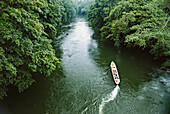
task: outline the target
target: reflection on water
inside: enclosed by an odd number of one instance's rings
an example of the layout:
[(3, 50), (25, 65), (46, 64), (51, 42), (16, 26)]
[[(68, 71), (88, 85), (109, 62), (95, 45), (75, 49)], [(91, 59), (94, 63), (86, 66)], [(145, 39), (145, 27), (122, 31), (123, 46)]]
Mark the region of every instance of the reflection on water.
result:
[[(99, 39), (93, 31), (88, 25), (87, 21), (83, 18), (77, 18), (75, 22), (71, 23), (70, 25), (64, 26), (64, 31), (60, 33), (60, 36), (56, 39), (55, 43), (56, 53), (61, 55), (61, 57), (63, 60), (62, 68), (57, 71), (53, 72), (52, 77), (49, 79), (38, 80), (32, 87), (22, 94), (19, 94), (13, 91), (9, 93), (9, 97), (3, 101), (4, 106), (8, 108), (12, 113), (21, 114), (44, 114), (42, 113), (51, 114), (98, 114), (100, 107), (102, 103), (102, 99), (105, 98), (104, 101), (110, 101), (103, 106), (101, 111), (105, 114), (114, 114), (112, 113), (121, 114), (168, 114), (170, 103), (170, 71), (163, 71), (157, 69), (157, 61), (154, 61), (151, 55), (139, 49), (133, 49), (122, 47), (115, 48), (111, 41), (100, 42)], [(115, 62), (118, 68), (121, 80), (120, 88), (119, 92), (115, 94), (114, 88), (118, 88), (114, 83), (111, 75), (109, 66), (111, 61)], [(107, 97), (109, 93), (114, 93), (108, 97)], [(113, 97), (117, 94), (116, 98)], [(0, 113), (2, 112), (0, 109)]]
[[(61, 41), (60, 47), (62, 51), (62, 55), (63, 63), (62, 67), (65, 77), (61, 79), (54, 81), (47, 104), (48, 104), (47, 113), (80, 113), (82, 114), (87, 113), (98, 114), (100, 111), (106, 114), (119, 113), (157, 113), (159, 108), (163, 112), (167, 113), (168, 109), (165, 105), (167, 103), (163, 102), (163, 105), (159, 105), (159, 100), (156, 96), (152, 96), (153, 91), (151, 86), (147, 86), (160, 79), (154, 79), (151, 75), (152, 70), (156, 67), (157, 63), (153, 60), (152, 56), (143, 51), (139, 49), (128, 49), (124, 47), (114, 48), (111, 42), (100, 42), (93, 33), (92, 29), (88, 27), (88, 23), (82, 18), (78, 18), (75, 23), (72, 23), (72, 28), (68, 30), (69, 34), (64, 37)], [(113, 60), (117, 64), (121, 78), (120, 93), (117, 95), (119, 88), (115, 86), (109, 68), (110, 62)], [(162, 95), (158, 89), (157, 96)], [(151, 102), (154, 98), (158, 103)], [(142, 89), (146, 87), (147, 88), (144, 92)], [(166, 90), (162, 90), (164, 94)], [(163, 98), (164, 100), (168, 98)]]

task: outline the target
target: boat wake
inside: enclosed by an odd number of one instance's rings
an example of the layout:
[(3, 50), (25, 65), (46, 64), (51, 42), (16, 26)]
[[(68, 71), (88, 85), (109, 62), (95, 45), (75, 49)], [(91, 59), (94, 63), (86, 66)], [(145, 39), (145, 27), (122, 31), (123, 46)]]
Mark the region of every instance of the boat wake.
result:
[(120, 88), (119, 87), (118, 85), (117, 85), (112, 92), (107, 95), (106, 97), (102, 99), (102, 102), (99, 107), (99, 114), (103, 114), (102, 110), (103, 110), (105, 104), (115, 99), (118, 93)]

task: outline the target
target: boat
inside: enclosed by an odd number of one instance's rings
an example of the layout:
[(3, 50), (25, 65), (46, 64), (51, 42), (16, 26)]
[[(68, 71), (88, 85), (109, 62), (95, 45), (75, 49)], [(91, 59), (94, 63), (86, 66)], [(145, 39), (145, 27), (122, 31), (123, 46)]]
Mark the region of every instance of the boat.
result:
[(118, 85), (120, 84), (120, 79), (116, 65), (112, 60), (110, 67), (111, 67), (111, 70), (112, 74), (115, 84)]

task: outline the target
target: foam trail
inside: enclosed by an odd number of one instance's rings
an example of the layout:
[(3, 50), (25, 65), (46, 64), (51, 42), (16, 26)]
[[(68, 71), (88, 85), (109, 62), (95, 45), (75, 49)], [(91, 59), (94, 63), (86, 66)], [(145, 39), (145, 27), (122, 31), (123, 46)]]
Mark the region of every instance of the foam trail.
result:
[(112, 92), (107, 95), (103, 100), (102, 98), (102, 102), (99, 107), (99, 114), (103, 114), (102, 110), (103, 110), (104, 105), (110, 101), (114, 100), (116, 97), (120, 88), (119, 87), (118, 85), (117, 85)]

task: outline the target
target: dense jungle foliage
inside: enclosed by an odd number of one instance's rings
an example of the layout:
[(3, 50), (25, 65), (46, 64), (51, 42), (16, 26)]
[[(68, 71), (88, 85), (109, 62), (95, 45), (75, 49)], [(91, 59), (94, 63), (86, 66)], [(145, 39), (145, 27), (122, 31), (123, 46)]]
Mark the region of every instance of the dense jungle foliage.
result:
[(109, 39), (113, 41), (115, 46), (123, 45), (135, 47), (140, 47), (144, 49), (146, 48), (150, 50), (150, 53), (154, 55), (156, 59), (166, 60), (165, 61), (162, 66), (163, 68), (166, 67), (170, 67), (170, 32), (169, 34), (170, 26), (170, 1), (168, 0), (113, 0), (95, 0), (95, 4), (90, 7), (90, 11), (88, 13), (88, 19), (91, 23), (91, 25), (94, 29), (96, 27), (100, 29), (100, 33), (101, 37), (105, 39)]
[(38, 72), (48, 77), (52, 72), (54, 70), (61, 65), (61, 59), (56, 56), (54, 48), (51, 44), (53, 39), (56, 38), (56, 35), (60, 29), (61, 26), (71, 20), (75, 15), (77, 10), (74, 2), (70, 0), (1, 0), (0, 3), (0, 99), (3, 99), (4, 96), (7, 96), (8, 87), (13, 86), (17, 87), (19, 92), (21, 92), (29, 87), (35, 80), (32, 74), (35, 72)]
[(94, 2), (94, 0), (85, 0), (83, 1), (79, 0), (75, 0), (77, 4), (78, 8), (78, 14), (83, 15), (87, 15), (88, 11), (89, 11), (90, 7)]

